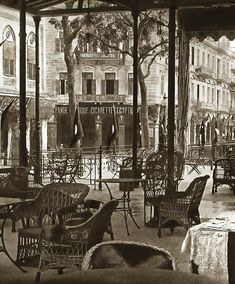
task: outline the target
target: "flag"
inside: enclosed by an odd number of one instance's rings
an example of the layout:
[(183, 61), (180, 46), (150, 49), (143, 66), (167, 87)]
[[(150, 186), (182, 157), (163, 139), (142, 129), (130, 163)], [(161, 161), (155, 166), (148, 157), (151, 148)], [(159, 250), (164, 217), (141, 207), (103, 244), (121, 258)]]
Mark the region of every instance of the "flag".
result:
[(159, 124), (159, 151), (165, 150), (166, 142), (166, 115), (165, 111), (166, 111), (165, 109), (166, 107), (162, 105), (160, 107)]
[(205, 144), (205, 123), (203, 119), (201, 124), (200, 131), (200, 142), (201, 146), (204, 146)]
[(79, 106), (77, 106), (75, 113), (73, 127), (73, 137), (71, 143), (71, 147), (72, 147), (80, 140), (84, 137), (84, 134), (82, 125), (80, 117), (79, 108)]
[(112, 121), (108, 137), (107, 144), (108, 147), (111, 147), (114, 142), (115, 144), (115, 142), (118, 138), (118, 123), (114, 107), (112, 109)]
[(142, 139), (141, 135), (142, 137), (141, 122), (140, 118), (140, 114), (138, 111), (137, 116), (137, 146), (141, 148), (142, 146), (142, 141), (141, 137)]

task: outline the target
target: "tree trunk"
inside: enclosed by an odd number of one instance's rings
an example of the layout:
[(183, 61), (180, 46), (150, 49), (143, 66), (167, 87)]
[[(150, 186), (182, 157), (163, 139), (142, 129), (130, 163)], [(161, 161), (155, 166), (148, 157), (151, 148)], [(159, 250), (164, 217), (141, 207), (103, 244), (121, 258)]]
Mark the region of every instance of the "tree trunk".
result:
[(141, 116), (142, 134), (142, 147), (146, 148), (144, 149), (149, 149), (150, 147), (149, 127), (148, 113), (147, 90), (144, 76), (140, 64), (138, 67), (138, 78), (140, 87), (141, 99)]
[(66, 64), (67, 68), (68, 84), (69, 107), (70, 125), (69, 133), (70, 137), (70, 141), (72, 140), (73, 134), (72, 132), (76, 106), (76, 99), (74, 91), (74, 57), (72, 49), (72, 44), (73, 38), (72, 33), (69, 26), (69, 21), (67, 16), (63, 16), (62, 19), (62, 23), (64, 34), (64, 57)]

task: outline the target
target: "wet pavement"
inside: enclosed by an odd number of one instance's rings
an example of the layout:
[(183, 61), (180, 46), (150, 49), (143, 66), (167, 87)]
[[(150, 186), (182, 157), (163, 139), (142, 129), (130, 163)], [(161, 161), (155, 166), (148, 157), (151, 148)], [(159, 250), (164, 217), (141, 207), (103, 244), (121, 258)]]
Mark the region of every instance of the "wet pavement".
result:
[[(173, 254), (177, 261), (179, 270), (184, 271), (190, 271), (189, 260), (189, 255), (186, 253), (181, 254), (181, 246), (186, 234), (185, 228), (179, 227), (175, 228), (174, 234), (171, 234), (169, 229), (162, 229), (162, 237), (159, 239), (157, 235), (157, 229), (144, 226), (143, 217), (143, 190), (140, 188), (131, 192), (133, 213), (141, 229), (138, 229), (130, 218), (128, 220), (130, 235), (127, 235), (123, 217), (119, 213), (114, 213), (112, 219), (114, 235), (116, 240), (134, 241), (153, 245), (167, 249)], [(199, 209), (202, 222), (214, 217), (223, 216), (233, 216), (235, 212), (235, 197), (232, 191), (230, 191), (226, 185), (218, 189), (218, 192), (212, 195), (211, 191), (212, 185), (212, 172), (209, 167), (202, 168), (200, 170), (202, 175), (209, 174), (210, 178), (207, 183), (201, 204)], [(33, 282), (36, 275), (36, 268), (27, 268), (27, 273), (23, 273), (11, 263), (9, 259), (2, 253), (0, 256), (0, 274), (1, 272), (0, 283), (2, 284), (6, 283), (9, 279), (20, 280), (27, 279)], [(13, 258), (15, 258), (17, 242), (17, 233), (11, 233), (11, 223), (9, 220), (6, 225), (6, 244), (9, 251)], [(102, 191), (94, 190), (92, 184), (88, 198), (93, 198), (105, 201), (110, 199), (109, 198), (108, 192), (104, 185)], [(190, 169), (186, 167), (184, 179), (179, 186), (179, 190), (184, 190), (187, 186), (198, 175), (195, 171), (189, 175), (188, 173)], [(59, 276), (56, 271), (48, 271), (42, 273), (41, 281), (42, 283), (47, 279), (52, 279)], [(114, 196), (122, 194), (114, 185), (112, 188)], [(19, 221), (16, 226), (20, 227), (21, 223)], [(66, 272), (64, 273), (70, 273), (70, 271)], [(108, 235), (106, 239), (108, 241)]]

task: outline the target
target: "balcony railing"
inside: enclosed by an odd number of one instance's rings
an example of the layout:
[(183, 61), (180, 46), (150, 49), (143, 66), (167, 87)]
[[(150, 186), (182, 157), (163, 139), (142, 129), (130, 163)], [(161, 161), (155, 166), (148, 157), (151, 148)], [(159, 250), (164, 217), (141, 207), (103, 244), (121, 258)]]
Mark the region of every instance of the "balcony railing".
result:
[(211, 78), (212, 76), (212, 70), (209, 68), (202, 65), (197, 66), (195, 68), (195, 72), (199, 75), (205, 78)]
[(228, 74), (217, 73), (217, 80), (218, 82), (222, 82), (229, 83), (231, 80)]
[(100, 52), (83, 52), (85, 53), (80, 53), (80, 59), (89, 60), (119, 60), (120, 58), (119, 53), (115, 52), (111, 52), (107, 54), (106, 54), (102, 52), (98, 53)]
[(86, 95), (77, 95), (77, 99), (78, 97), (79, 101), (88, 102), (120, 102), (125, 103), (126, 101), (126, 95), (90, 95), (84, 94)]
[[(113, 102), (122, 103), (126, 103), (126, 95), (90, 95), (84, 94), (86, 95), (79, 95), (81, 94), (77, 95), (77, 99), (82, 102)], [(69, 104), (69, 99), (68, 95), (60, 95), (58, 96), (57, 97), (57, 104), (61, 104), (66, 105), (64, 104)]]

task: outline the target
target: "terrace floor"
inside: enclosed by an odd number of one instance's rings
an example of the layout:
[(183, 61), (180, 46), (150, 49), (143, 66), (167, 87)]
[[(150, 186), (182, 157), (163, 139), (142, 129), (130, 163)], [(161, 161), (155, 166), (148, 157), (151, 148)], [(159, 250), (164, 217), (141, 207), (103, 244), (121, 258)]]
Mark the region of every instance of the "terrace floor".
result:
[[(134, 215), (141, 228), (139, 229), (135, 226), (131, 219), (129, 219), (129, 224), (130, 236), (127, 235), (123, 218), (120, 214), (114, 213), (112, 220), (115, 239), (116, 240), (134, 241), (153, 245), (167, 249), (175, 256), (180, 271), (190, 271), (189, 262), (189, 257), (187, 253), (181, 253), (181, 246), (187, 232), (181, 227), (174, 228), (176, 229), (172, 235), (169, 229), (162, 229), (162, 237), (159, 239), (157, 235), (157, 229), (155, 228), (147, 227), (143, 225), (143, 192), (140, 187), (131, 193), (132, 199), (132, 204)], [(212, 182), (212, 172), (209, 167), (201, 168), (201, 175), (209, 174), (210, 178), (207, 183), (206, 189), (199, 209), (200, 211), (202, 222), (217, 216), (231, 215), (235, 213), (235, 198), (232, 192), (225, 186), (213, 195), (211, 194)], [(36, 275), (36, 269), (32, 268), (27, 268), (27, 273), (23, 273), (14, 266), (12, 264), (4, 254), (0, 254), (0, 283), (4, 284), (8, 282), (23, 283), (27, 280), (33, 283)], [(9, 221), (6, 225), (6, 245), (13, 258), (15, 258), (17, 241), (17, 233), (11, 233), (11, 222)], [(99, 199), (104, 201), (110, 199), (106, 189), (100, 190), (94, 190), (92, 185), (88, 197)], [(191, 180), (199, 175), (195, 172), (188, 174), (189, 169), (186, 169), (184, 179), (180, 184), (180, 190), (185, 188)], [(49, 270), (41, 274), (41, 283), (49, 279), (60, 277), (55, 270)], [(112, 189), (117, 191), (118, 191), (117, 187)], [(16, 225), (21, 226), (20, 222)], [(63, 273), (70, 273), (70, 271), (66, 272)]]

